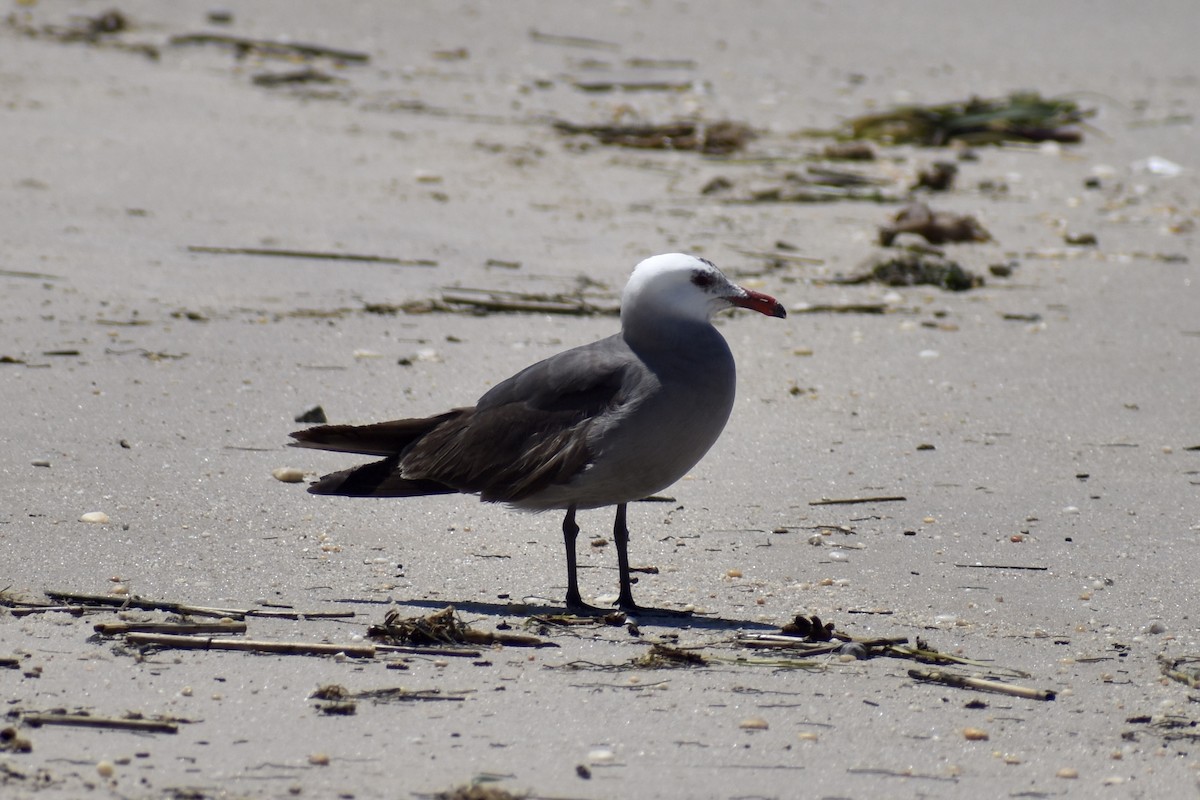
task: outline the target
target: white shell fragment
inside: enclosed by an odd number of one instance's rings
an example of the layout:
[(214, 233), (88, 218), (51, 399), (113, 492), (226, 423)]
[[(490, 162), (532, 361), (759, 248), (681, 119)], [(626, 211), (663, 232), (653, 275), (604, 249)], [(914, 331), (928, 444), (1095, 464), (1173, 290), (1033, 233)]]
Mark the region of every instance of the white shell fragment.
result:
[(85, 512), (79, 519), (80, 522), (95, 524), (106, 524), (110, 522), (109, 516), (105, 513), (101, 511)]
[(272, 476), (279, 481), (287, 483), (297, 483), (303, 481), (304, 477), (304, 472), (300, 469), (289, 467), (282, 467), (272, 470)]

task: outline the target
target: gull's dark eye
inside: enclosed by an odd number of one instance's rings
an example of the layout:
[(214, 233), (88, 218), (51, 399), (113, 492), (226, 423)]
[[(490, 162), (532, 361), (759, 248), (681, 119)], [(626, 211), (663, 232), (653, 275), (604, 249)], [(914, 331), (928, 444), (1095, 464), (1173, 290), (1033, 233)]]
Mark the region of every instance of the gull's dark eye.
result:
[(695, 285), (702, 288), (708, 288), (714, 285), (715, 281), (715, 277), (712, 273), (696, 270), (692, 275), (691, 282)]

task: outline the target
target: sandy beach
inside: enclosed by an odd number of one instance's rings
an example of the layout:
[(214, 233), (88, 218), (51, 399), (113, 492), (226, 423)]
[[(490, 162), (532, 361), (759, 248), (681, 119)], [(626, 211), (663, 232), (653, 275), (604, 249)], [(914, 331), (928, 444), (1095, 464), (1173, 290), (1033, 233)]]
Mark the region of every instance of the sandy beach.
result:
[[(0, 399), (3, 403), (0, 532), (0, 797), (23, 798), (469, 797), (664, 798), (1198, 797), (1200, 793), (1200, 216), (1198, 7), (1194, 2), (920, 3), (718, 2), (241, 4), (5, 0), (0, 36)], [(386, 502), (309, 496), (302, 481), (356, 463), (345, 455), (286, 448), (298, 416), (319, 405), (330, 422), (360, 423), (431, 414), (467, 403), (530, 362), (616, 332), (619, 291), (638, 260), (672, 250), (699, 255), (789, 308), (786, 321), (737, 312), (717, 320), (738, 362), (738, 400), (722, 439), (684, 481), (628, 511), (639, 602), (693, 615), (598, 621), (564, 618), (565, 570), (558, 512), (530, 516), (457, 495)], [(1088, 114), (1057, 141), (939, 146), (869, 142), (869, 160), (832, 159), (833, 133), (860, 115), (1020, 92), (1067, 100)], [(613, 603), (617, 576), (609, 509), (580, 513), (580, 582), (590, 603)], [(370, 627), (450, 607), (476, 639), (414, 650), (370, 636)], [(976, 220), (980, 241), (937, 243), (910, 231), (882, 248), (879, 233), (911, 202)], [(866, 280), (869, 266), (898, 254), (959, 266), (978, 279), (967, 291)], [(604, 142), (604, 130), (639, 125), (644, 146), (679, 122), (735, 132), (734, 144), (659, 149)], [(154, 623), (219, 624), (190, 635), (242, 643), (231, 649), (154, 645)], [(861, 642), (855, 650), (777, 637), (799, 615)], [(956, 170), (948, 189), (912, 188), (936, 161)], [(1002, 685), (940, 684), (929, 671)], [(297, 653), (272, 652), (245, 642), (288, 643)]]

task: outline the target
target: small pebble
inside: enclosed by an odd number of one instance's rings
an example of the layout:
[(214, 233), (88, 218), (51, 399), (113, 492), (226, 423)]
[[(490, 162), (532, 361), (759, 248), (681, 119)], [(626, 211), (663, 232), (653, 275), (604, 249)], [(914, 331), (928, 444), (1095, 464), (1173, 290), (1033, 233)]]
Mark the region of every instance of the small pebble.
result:
[(817, 733), (813, 732), (800, 732), (798, 735), (798, 739), (802, 741), (818, 741), (819, 737)]
[(83, 514), (79, 519), (81, 522), (93, 524), (106, 524), (110, 522), (109, 516), (105, 513), (101, 511), (94, 511)]
[(835, 550), (830, 552), (828, 557), (830, 561), (843, 562), (847, 562), (849, 559), (849, 554), (841, 550)]
[(742, 720), (739, 724), (739, 728), (746, 730), (765, 730), (769, 729), (769, 725), (767, 721), (760, 717), (750, 717)]
[(1079, 777), (1079, 773), (1077, 769), (1069, 767), (1065, 767), (1059, 769), (1056, 773), (1056, 777), (1066, 779), (1076, 779)]
[(318, 752), (311, 754), (308, 758), (308, 762), (313, 765), (322, 766), (328, 766), (330, 763), (330, 758), (327, 754)]
[(50, 461), (45, 459), (37, 459), (33, 461), (32, 460), (31, 465), (35, 467), (43, 467), (47, 468), (51, 466)]
[(289, 467), (282, 467), (272, 470), (272, 476), (279, 481), (287, 483), (297, 483), (303, 481), (304, 477), (304, 472), (300, 469)]
[(96, 768), (98, 774), (104, 778), (111, 778), (115, 773), (115, 766), (110, 760), (102, 760), (97, 763)]
[(586, 760), (590, 765), (605, 765), (615, 763), (615, 753), (609, 749), (594, 749), (588, 752)]
[(743, 572), (739, 569), (731, 569), (726, 572), (726, 577), (734, 579), (743, 577)]
[(979, 728), (969, 727), (962, 730), (964, 738), (970, 741), (985, 741), (989, 739), (989, 734), (984, 730)]
[(1146, 629), (1148, 633), (1155, 634), (1161, 634), (1167, 631), (1165, 624), (1160, 621), (1154, 621)]

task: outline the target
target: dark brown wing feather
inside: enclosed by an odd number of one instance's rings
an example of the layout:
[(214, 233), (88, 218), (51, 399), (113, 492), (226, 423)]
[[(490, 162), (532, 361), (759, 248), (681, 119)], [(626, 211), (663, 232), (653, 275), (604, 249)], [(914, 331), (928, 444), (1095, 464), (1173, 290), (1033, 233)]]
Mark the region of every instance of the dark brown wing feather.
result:
[(636, 360), (619, 335), (556, 355), (529, 367), (488, 391), (475, 408), (461, 408), (433, 417), (392, 421), (363, 426), (327, 425), (294, 432), (294, 446), (381, 456), (383, 460), (325, 476), (309, 488), (316, 494), (392, 497), (454, 492), (477, 493), (487, 502), (517, 502), (553, 484), (566, 482), (585, 468), (592, 457), (587, 445), (587, 429), (596, 417), (627, 400), (629, 367)]

